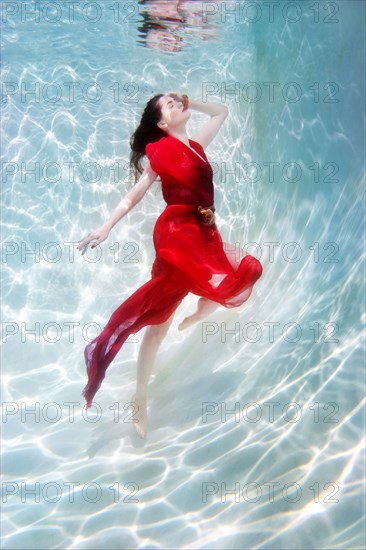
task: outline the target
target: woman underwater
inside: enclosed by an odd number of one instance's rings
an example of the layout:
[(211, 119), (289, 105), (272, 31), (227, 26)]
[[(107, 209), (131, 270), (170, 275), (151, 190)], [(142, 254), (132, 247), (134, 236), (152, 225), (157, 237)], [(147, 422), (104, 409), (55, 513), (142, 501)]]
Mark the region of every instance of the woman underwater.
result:
[[(106, 370), (128, 337), (147, 326), (138, 355), (136, 389), (133, 399), (137, 411), (134, 425), (140, 437), (145, 437), (147, 426), (147, 386), (159, 347), (172, 322), (176, 309), (189, 292), (200, 296), (195, 313), (185, 318), (178, 327), (180, 331), (211, 313), (221, 305), (227, 308), (241, 306), (249, 297), (255, 283), (262, 275), (262, 265), (254, 256), (246, 255), (240, 261), (226, 254), (223, 241), (215, 223), (213, 172), (204, 150), (214, 138), (228, 115), (227, 107), (217, 103), (189, 100), (187, 95), (171, 92), (153, 96), (146, 104), (140, 123), (130, 139), (131, 152), (130, 165), (135, 171), (135, 185), (126, 195), (105, 224), (79, 241), (78, 248), (83, 254), (90, 242), (92, 249), (104, 241), (115, 224), (136, 206), (159, 175), (161, 180), (163, 198), (167, 204), (154, 225), (153, 240), (156, 256), (151, 269), (151, 279), (141, 286), (115, 310), (102, 332), (86, 346), (84, 353), (87, 368), (88, 382), (82, 393), (89, 408), (105, 376)], [(191, 114), (189, 108), (202, 112), (210, 116), (193, 138), (189, 139), (186, 132), (186, 124)], [(141, 160), (146, 154), (148, 162), (143, 170)]]

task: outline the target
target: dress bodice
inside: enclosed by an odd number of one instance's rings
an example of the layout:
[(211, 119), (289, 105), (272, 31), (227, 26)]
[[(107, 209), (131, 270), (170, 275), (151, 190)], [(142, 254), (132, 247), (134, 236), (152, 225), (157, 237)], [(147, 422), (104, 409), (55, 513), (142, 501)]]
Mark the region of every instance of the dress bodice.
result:
[(202, 146), (190, 138), (189, 142), (192, 149), (180, 140), (172, 136), (166, 136), (155, 142), (147, 144), (146, 149), (146, 154), (148, 157), (152, 168), (161, 178), (163, 198), (168, 205), (175, 204), (184, 204), (208, 206), (212, 205), (214, 201), (213, 170), (207, 159), (206, 155)]

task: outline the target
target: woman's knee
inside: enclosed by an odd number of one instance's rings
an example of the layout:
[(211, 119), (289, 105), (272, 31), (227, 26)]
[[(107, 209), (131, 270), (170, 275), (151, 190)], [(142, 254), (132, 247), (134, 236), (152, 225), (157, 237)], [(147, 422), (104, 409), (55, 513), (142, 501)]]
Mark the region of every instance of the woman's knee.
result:
[(147, 326), (147, 331), (150, 337), (158, 339), (163, 339), (166, 335), (168, 331), (173, 319), (173, 314), (168, 320), (160, 324), (152, 325)]
[(152, 325), (147, 328), (147, 336), (149, 340), (155, 342), (159, 345), (161, 344), (165, 337), (167, 333), (167, 330), (163, 330), (159, 325)]

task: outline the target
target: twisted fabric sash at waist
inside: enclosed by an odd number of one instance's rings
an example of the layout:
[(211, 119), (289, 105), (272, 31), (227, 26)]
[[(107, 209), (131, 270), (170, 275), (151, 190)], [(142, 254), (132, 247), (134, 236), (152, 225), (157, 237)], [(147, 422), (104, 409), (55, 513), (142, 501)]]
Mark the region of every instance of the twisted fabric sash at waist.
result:
[(215, 224), (215, 207), (213, 203), (211, 206), (206, 207), (198, 206), (197, 209), (200, 215), (201, 215), (202, 221), (204, 225), (211, 225)]
[(204, 225), (211, 225), (215, 224), (215, 208), (214, 204), (207, 206), (188, 204), (169, 203), (171, 204), (167, 204), (166, 209), (167, 209), (171, 206), (178, 206), (185, 207), (191, 209), (199, 214), (200, 218)]

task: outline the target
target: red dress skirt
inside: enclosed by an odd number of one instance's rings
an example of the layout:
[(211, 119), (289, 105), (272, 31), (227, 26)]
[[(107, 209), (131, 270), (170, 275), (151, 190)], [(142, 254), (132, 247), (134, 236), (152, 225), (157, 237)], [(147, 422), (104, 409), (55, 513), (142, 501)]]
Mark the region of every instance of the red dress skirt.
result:
[[(237, 250), (227, 248), (214, 222), (214, 201), (213, 172), (202, 147), (197, 141), (189, 140), (192, 149), (175, 137), (168, 136), (146, 146), (146, 152), (152, 168), (161, 178), (163, 197), (167, 205), (156, 221), (153, 233), (153, 240), (156, 256), (151, 271), (151, 279), (141, 286), (115, 310), (102, 332), (86, 346), (84, 353), (88, 377), (88, 382), (82, 393), (89, 408), (105, 376), (106, 370), (128, 337), (148, 325), (161, 324), (169, 318), (189, 292), (216, 302), (227, 308), (239, 306), (249, 298), (255, 283), (262, 275), (262, 266), (259, 260), (249, 254), (238, 260)], [(212, 209), (200, 212), (200, 207)]]

